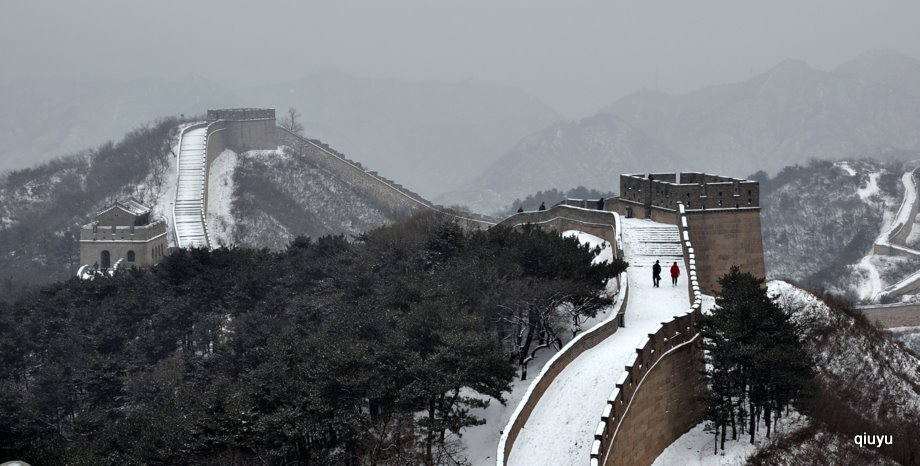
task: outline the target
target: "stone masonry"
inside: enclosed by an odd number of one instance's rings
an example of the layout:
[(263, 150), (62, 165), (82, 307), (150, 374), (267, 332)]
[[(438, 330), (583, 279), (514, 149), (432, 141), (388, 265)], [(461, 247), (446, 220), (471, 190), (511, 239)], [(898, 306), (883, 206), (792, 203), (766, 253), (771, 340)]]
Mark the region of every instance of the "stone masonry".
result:
[(626, 217), (649, 218), (657, 222), (675, 224), (677, 204), (682, 204), (686, 207), (690, 238), (696, 250), (698, 276), (701, 292), (710, 294), (719, 289), (718, 278), (726, 273), (732, 265), (738, 265), (743, 272), (749, 272), (758, 277), (765, 277), (765, 266), (761, 231), (758, 182), (695, 172), (661, 173), (620, 175), (621, 194), (607, 203), (607, 208), (618, 212)]

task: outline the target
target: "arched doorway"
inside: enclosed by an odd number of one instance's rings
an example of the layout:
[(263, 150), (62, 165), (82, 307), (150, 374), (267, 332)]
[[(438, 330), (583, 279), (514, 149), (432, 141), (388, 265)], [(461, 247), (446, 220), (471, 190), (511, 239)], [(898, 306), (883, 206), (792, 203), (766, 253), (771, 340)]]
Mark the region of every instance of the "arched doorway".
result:
[(100, 261), (100, 267), (103, 269), (107, 269), (111, 267), (111, 258), (110, 253), (108, 250), (104, 250), (101, 252)]

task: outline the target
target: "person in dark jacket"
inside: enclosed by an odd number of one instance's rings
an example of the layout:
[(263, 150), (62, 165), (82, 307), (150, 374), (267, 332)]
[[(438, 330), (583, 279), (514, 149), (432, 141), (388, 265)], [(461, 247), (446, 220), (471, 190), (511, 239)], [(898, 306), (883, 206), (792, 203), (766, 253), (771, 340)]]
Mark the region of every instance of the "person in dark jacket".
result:
[(604, 198), (602, 196), (597, 202), (597, 210), (604, 210), (605, 204)]
[(676, 262), (674, 262), (670, 269), (670, 272), (672, 280), (672, 285), (675, 286), (677, 285), (678, 278), (680, 274), (680, 269)]
[(521, 205), (518, 210), (517, 208), (517, 213), (523, 213), (524, 211), (523, 207)]
[(545, 203), (543, 202), (542, 201), (538, 209), (540, 211), (545, 211), (546, 209)]
[(662, 270), (658, 260), (657, 259), (652, 269), (653, 275), (653, 287), (659, 287), (659, 283), (661, 279), (660, 275)]

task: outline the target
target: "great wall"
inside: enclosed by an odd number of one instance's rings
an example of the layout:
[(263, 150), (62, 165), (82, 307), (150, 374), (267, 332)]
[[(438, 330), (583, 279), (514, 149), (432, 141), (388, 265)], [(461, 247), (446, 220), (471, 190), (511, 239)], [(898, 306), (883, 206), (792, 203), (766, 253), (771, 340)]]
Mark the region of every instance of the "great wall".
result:
[[(873, 244), (872, 254), (878, 255), (920, 258), (920, 251), (906, 246), (907, 239), (911, 234), (920, 206), (920, 199), (917, 195), (917, 180), (919, 169), (914, 169), (902, 175), (901, 181), (904, 187), (904, 196), (895, 217), (887, 229), (883, 230)], [(871, 321), (884, 328), (913, 327), (920, 326), (920, 303), (886, 303), (907, 294), (920, 291), (920, 272), (916, 272), (891, 285), (872, 298), (873, 303), (858, 306), (859, 310)]]
[[(764, 276), (764, 261), (760, 225), (759, 185), (755, 182), (699, 173), (656, 173), (645, 175), (620, 175), (621, 196), (607, 199), (603, 210), (594, 209), (594, 201), (565, 200), (544, 211), (518, 213), (503, 220), (456, 211), (430, 202), (414, 192), (345, 157), (320, 141), (304, 138), (276, 125), (274, 109), (208, 110), (207, 121), (184, 126), (180, 132), (177, 190), (173, 215), (169, 221), (179, 247), (211, 247), (205, 220), (210, 165), (223, 151), (276, 150), (281, 145), (340, 176), (361, 191), (394, 211), (432, 210), (458, 218), (473, 228), (488, 228), (497, 225), (515, 228), (528, 224), (557, 231), (578, 230), (609, 241), (617, 255), (631, 263), (626, 273), (617, 278), (617, 308), (606, 320), (577, 336), (551, 359), (533, 380), (497, 442), (496, 464), (550, 464), (621, 465), (650, 464), (662, 450), (693, 426), (702, 414), (701, 398), (705, 385), (701, 375), (702, 355), (695, 324), (704, 306), (703, 294), (715, 291), (718, 277), (734, 264), (758, 276)], [(651, 290), (650, 269), (655, 260), (678, 263), (683, 272), (676, 286)], [(561, 413), (553, 402), (560, 392), (578, 402)], [(576, 417), (578, 425), (559, 433), (560, 416)], [(561, 442), (580, 446), (552, 451)]]

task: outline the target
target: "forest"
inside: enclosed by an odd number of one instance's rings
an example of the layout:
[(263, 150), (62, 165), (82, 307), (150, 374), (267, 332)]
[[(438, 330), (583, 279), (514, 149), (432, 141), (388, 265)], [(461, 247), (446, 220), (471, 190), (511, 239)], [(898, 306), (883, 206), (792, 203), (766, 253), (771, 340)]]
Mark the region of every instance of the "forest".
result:
[(155, 268), (126, 270), (112, 278), (83, 281), (74, 278), (30, 292), (11, 302), (0, 302), (0, 417), (0, 457), (15, 457), (38, 464), (459, 464), (464, 460), (453, 439), (466, 427), (483, 422), (470, 414), (470, 408), (501, 401), (515, 373), (531, 352), (550, 344), (610, 301), (602, 295), (608, 280), (628, 267), (623, 261), (591, 263), (600, 251), (581, 244), (575, 239), (535, 228), (474, 230), (433, 214), (421, 214), (351, 239), (340, 236), (296, 239), (283, 251), (240, 249), (180, 250)]

